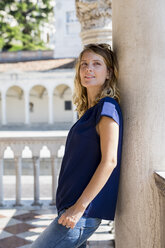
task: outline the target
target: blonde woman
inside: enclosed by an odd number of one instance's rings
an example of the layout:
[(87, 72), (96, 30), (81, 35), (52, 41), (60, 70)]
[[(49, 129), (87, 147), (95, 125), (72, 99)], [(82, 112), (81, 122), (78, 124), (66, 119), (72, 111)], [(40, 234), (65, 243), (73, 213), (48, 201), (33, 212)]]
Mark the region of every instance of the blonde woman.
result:
[(79, 120), (74, 124), (69, 133), (67, 139), (64, 157), (62, 162), (58, 185), (56, 201), (58, 213), (58, 216), (33, 244), (31, 248), (85, 248), (87, 240), (94, 232), (100, 224), (102, 219), (110, 220), (114, 220), (118, 190), (122, 143), (122, 132), (123, 126), (122, 115), (119, 103), (119, 92), (117, 86), (117, 63), (114, 54), (108, 44), (90, 44), (85, 46), (78, 59), (76, 67), (75, 84), (75, 91), (73, 99), (79, 115)]

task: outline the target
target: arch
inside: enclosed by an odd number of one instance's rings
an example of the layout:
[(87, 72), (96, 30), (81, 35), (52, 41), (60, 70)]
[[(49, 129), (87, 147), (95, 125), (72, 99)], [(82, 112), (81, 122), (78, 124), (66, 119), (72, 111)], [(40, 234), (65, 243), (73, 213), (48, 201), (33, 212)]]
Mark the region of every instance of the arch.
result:
[(30, 146), (25, 146), (22, 152), (22, 158), (32, 158), (32, 152), (29, 147)]
[(25, 107), (24, 107), (25, 105), (24, 92), (22, 88), (16, 85), (9, 87), (6, 93), (6, 112), (7, 122), (10, 123), (24, 123)]
[(31, 123), (48, 123), (48, 92), (46, 88), (42, 85), (36, 85), (32, 87), (30, 91), (29, 101), (29, 105), (30, 117)]
[(61, 145), (58, 151), (57, 156), (58, 158), (62, 158), (64, 156), (65, 146), (66, 145)]
[(40, 158), (50, 158), (51, 156), (51, 155), (50, 151), (47, 146), (43, 146), (41, 150), (40, 151)]
[(14, 153), (10, 146), (7, 146), (5, 150), (4, 151), (4, 159), (13, 159), (14, 157)]
[(47, 88), (45, 83), (40, 82), (40, 84), (34, 84), (33, 82), (32, 86), (29, 87), (29, 93), (33, 88), (38, 87), (42, 87), (46, 89), (47, 92), (48, 90), (48, 88)]
[(72, 91), (70, 87), (68, 85), (64, 84), (60, 84), (55, 87), (53, 94), (53, 98), (54, 114), (54, 119), (56, 123), (61, 123), (59, 122), (68, 123), (72, 123), (73, 117), (72, 97)]

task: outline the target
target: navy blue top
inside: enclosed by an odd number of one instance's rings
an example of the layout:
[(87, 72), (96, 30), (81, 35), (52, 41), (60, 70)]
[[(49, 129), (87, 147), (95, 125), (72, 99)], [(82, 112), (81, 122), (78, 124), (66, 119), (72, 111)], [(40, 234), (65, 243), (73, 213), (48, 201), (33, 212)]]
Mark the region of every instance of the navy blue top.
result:
[(110, 220), (114, 220), (118, 190), (121, 156), (123, 123), (121, 110), (119, 104), (113, 98), (105, 97), (100, 100), (97, 104), (87, 110), (84, 114), (71, 128), (67, 138), (64, 156), (62, 162), (58, 185), (56, 199), (56, 204), (58, 212), (73, 205), (78, 199), (88, 184), (101, 160), (100, 138), (96, 130), (96, 126), (99, 121), (101, 116), (107, 116), (114, 119), (114, 121), (118, 123), (119, 127), (119, 136), (117, 160), (117, 165), (113, 171), (106, 184), (85, 210), (84, 216), (88, 217), (92, 217)]

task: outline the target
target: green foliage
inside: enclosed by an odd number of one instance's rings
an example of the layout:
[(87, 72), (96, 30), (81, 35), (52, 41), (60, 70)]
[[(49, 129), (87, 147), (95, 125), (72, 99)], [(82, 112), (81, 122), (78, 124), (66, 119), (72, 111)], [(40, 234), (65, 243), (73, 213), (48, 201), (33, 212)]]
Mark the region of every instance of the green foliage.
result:
[(0, 50), (4, 51), (8, 51), (25, 50), (29, 50), (46, 49), (45, 45), (40, 37), (40, 28), (43, 23), (48, 22), (51, 15), (53, 15), (53, 7), (51, 4), (51, 0), (7, 0), (3, 1), (0, 1)]

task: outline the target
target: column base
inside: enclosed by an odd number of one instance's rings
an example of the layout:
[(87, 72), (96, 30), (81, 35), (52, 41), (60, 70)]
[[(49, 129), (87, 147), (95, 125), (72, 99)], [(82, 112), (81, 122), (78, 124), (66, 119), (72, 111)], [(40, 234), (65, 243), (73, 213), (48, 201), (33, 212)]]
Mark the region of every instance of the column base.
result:
[(30, 205), (33, 206), (42, 206), (43, 204), (39, 202), (34, 202)]
[(6, 206), (5, 204), (1, 203), (0, 204), (0, 209), (2, 206), (2, 208)]
[(20, 203), (16, 203), (12, 205), (14, 206), (12, 207), (22, 207), (24, 205)]
[(53, 206), (57, 204), (55, 203), (57, 202), (53, 201), (48, 205)]

